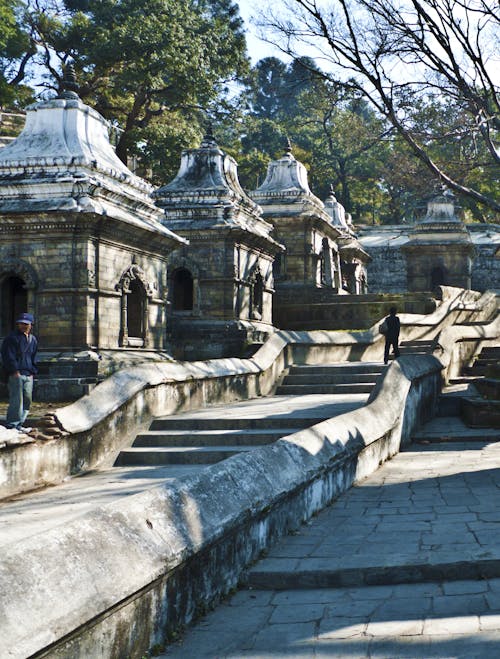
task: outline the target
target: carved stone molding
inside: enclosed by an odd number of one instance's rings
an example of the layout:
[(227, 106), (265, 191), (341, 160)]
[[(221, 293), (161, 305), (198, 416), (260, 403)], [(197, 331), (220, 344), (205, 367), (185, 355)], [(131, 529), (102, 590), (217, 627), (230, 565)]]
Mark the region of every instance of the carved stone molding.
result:
[(3, 279), (7, 275), (12, 274), (21, 278), (25, 283), (27, 290), (37, 290), (39, 281), (36, 271), (31, 265), (24, 260), (9, 256), (6, 257), (2, 258), (0, 264), (0, 279)]
[(144, 271), (138, 264), (131, 264), (122, 274), (118, 283), (116, 284), (115, 289), (122, 292), (122, 294), (127, 294), (131, 292), (130, 286), (132, 281), (137, 280), (141, 282), (144, 288), (145, 293), (148, 298), (152, 298), (156, 287), (148, 280)]

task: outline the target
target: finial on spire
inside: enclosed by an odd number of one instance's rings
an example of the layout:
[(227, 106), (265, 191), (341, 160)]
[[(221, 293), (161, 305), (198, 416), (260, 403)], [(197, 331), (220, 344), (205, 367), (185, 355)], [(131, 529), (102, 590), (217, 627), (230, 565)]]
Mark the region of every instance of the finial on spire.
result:
[(60, 84), (60, 91), (57, 98), (64, 99), (79, 99), (78, 92), (79, 86), (78, 86), (74, 64), (73, 60), (69, 60), (62, 68), (63, 75)]
[(291, 142), (288, 136), (286, 137), (285, 150), (285, 155), (292, 155), (292, 147)]
[(332, 183), (329, 184), (328, 194), (325, 200), (325, 202), (327, 202), (332, 204), (337, 202), (337, 199), (336, 199), (334, 187)]
[(206, 131), (202, 141), (202, 147), (216, 147), (217, 143), (213, 131), (213, 125), (211, 120), (207, 120), (207, 126)]

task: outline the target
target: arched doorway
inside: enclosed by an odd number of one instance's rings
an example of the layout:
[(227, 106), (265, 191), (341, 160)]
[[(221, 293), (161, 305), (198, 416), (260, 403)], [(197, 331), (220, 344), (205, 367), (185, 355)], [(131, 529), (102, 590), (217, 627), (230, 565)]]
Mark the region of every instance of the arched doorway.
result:
[(431, 271), (430, 277), (431, 279), (431, 290), (433, 290), (437, 287), (445, 284), (445, 273), (443, 268), (439, 266), (435, 266)]
[(25, 281), (21, 277), (14, 275), (8, 275), (2, 281), (0, 287), (0, 336), (6, 336), (14, 327), (15, 321), (19, 314), (28, 310), (28, 293)]
[(144, 321), (146, 297), (143, 284), (137, 279), (133, 279), (130, 284), (130, 291), (127, 295), (127, 333), (130, 344), (142, 345), (144, 338)]
[(192, 311), (194, 304), (194, 282), (191, 272), (185, 268), (179, 268), (172, 274), (172, 309), (175, 311)]
[(132, 264), (122, 275), (115, 289), (121, 292), (121, 315), (119, 345), (125, 347), (147, 347), (149, 326), (148, 316), (149, 310), (149, 300), (153, 294), (153, 288), (146, 278), (143, 270), (136, 264)]

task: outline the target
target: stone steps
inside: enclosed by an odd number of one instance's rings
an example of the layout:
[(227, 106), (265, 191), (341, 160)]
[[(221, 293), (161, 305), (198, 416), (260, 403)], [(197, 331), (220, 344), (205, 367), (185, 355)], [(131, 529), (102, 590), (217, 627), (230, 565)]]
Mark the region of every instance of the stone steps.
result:
[(362, 384), (351, 383), (339, 384), (315, 384), (313, 383), (301, 385), (297, 385), (285, 383), (279, 386), (276, 391), (276, 395), (305, 395), (313, 393), (318, 394), (333, 394), (356, 393), (361, 394), (366, 393), (370, 393), (375, 384), (375, 379), (374, 381)]
[[(121, 467), (202, 464), (212, 464), (242, 452), (247, 452), (309, 427), (346, 410), (346, 405), (356, 407), (363, 404), (359, 394), (366, 394), (370, 392), (378, 376), (384, 369), (383, 364), (354, 364), (347, 365), (291, 366), (288, 376), (303, 383), (279, 387), (276, 396), (252, 401), (240, 405), (209, 408), (202, 411), (155, 418), (147, 431), (139, 434), (131, 447), (122, 450), (114, 464)], [(289, 395), (302, 395), (296, 403)], [(332, 399), (321, 394), (339, 395)], [(323, 384), (327, 382), (338, 382), (338, 384)], [(350, 394), (356, 394), (353, 401)], [(359, 379), (369, 381), (359, 383)]]
[(402, 341), (399, 346), (400, 353), (405, 355), (412, 354), (427, 354), (433, 351), (434, 341), (413, 340), (411, 341)]
[(276, 391), (277, 395), (338, 394), (354, 393), (361, 394), (366, 394), (370, 393), (375, 384), (377, 378), (383, 371), (385, 367), (383, 364), (353, 362), (351, 363), (311, 366), (313, 365), (303, 366), (295, 365), (290, 367), (289, 371)]
[(457, 442), (493, 442), (500, 441), (500, 430), (493, 428), (470, 428), (458, 417), (454, 416), (446, 417), (436, 417), (430, 421), (421, 429), (414, 434), (412, 441), (416, 443), (434, 443)]
[(322, 384), (359, 384), (368, 383), (373, 384), (380, 373), (364, 373), (354, 374), (350, 373), (346, 374), (341, 373), (325, 374), (300, 374), (290, 373), (286, 378), (287, 385)]
[(159, 446), (151, 447), (133, 447), (122, 450), (117, 459), (115, 466), (156, 466), (177, 464), (212, 464), (226, 459), (237, 454), (254, 450), (257, 446), (220, 446), (206, 447), (202, 446), (166, 447)]
[(492, 366), (497, 365), (497, 360), (483, 360), (475, 363), (473, 366), (463, 367), (462, 371), (463, 375), (477, 377), (486, 375), (488, 369)]
[(483, 428), (492, 427), (500, 429), (500, 400), (486, 400), (479, 397), (467, 397), (462, 401), (461, 412), (461, 416), (466, 425), (472, 428)]
[(134, 448), (141, 447), (197, 447), (201, 446), (206, 447), (244, 446), (248, 445), (257, 446), (269, 444), (284, 436), (297, 432), (302, 428), (257, 429), (222, 429), (202, 431), (187, 430), (183, 431), (149, 431), (139, 434), (134, 443)]
[(319, 374), (330, 375), (338, 375), (340, 374), (353, 377), (358, 375), (371, 374), (379, 374), (383, 372), (385, 367), (382, 363), (364, 362), (354, 362), (350, 363), (344, 363), (325, 365), (294, 365), (290, 366), (288, 375), (315, 375)]
[[(472, 383), (476, 385), (475, 393), (464, 396), (461, 403), (461, 417), (467, 426), (474, 428), (500, 428), (500, 401), (498, 397), (498, 386), (494, 386), (498, 381), (498, 370), (500, 362), (500, 347), (490, 346), (482, 349), (472, 365), (462, 369), (463, 378), (467, 378)], [(494, 376), (491, 378), (485, 378), (489, 374)], [(483, 390), (486, 386), (487, 391)]]
[[(315, 416), (311, 415), (291, 418), (287, 416), (279, 415), (271, 417), (254, 417), (222, 416), (215, 418), (210, 418), (183, 416), (173, 416), (156, 418), (151, 424), (150, 431), (175, 430), (199, 430), (203, 431), (216, 430), (257, 429), (286, 428), (304, 428), (315, 424), (325, 419), (322, 415)], [(220, 415), (224, 414), (223, 408)]]
[(372, 565), (360, 565), (357, 559), (351, 560), (347, 557), (337, 561), (329, 560), (330, 566), (321, 566), (319, 559), (301, 560), (301, 569), (286, 571), (282, 569), (273, 570), (271, 562), (259, 564), (250, 570), (246, 576), (245, 584), (254, 589), (283, 591), (281, 590), (319, 589), (364, 586), (389, 585), (465, 580), (478, 580), (500, 577), (500, 551), (496, 550), (489, 558), (466, 561), (459, 551), (442, 561), (433, 560), (432, 554), (424, 559), (414, 555), (413, 560), (397, 562), (397, 555), (392, 563), (381, 561)]

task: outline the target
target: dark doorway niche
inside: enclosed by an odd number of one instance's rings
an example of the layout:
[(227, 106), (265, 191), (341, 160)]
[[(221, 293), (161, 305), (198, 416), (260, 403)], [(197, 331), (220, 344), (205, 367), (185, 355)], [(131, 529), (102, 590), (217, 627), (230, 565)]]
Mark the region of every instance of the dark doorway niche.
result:
[(28, 301), (26, 286), (24, 280), (17, 276), (12, 275), (4, 278), (1, 284), (0, 291), (0, 306), (1, 310), (0, 319), (0, 335), (5, 336), (14, 328), (15, 321), (21, 313), (28, 311), (27, 307)]
[(144, 325), (145, 291), (141, 282), (137, 279), (130, 282), (130, 293), (128, 293), (127, 308), (127, 329), (129, 338), (144, 338)]
[(439, 266), (435, 266), (431, 271), (430, 278), (431, 276), (431, 290), (432, 290), (441, 285), (445, 285), (445, 273), (443, 268)]
[(172, 276), (172, 287), (173, 291), (172, 296), (173, 311), (189, 311), (193, 310), (194, 297), (193, 292), (193, 278), (190, 271), (185, 268), (180, 268), (175, 270)]

